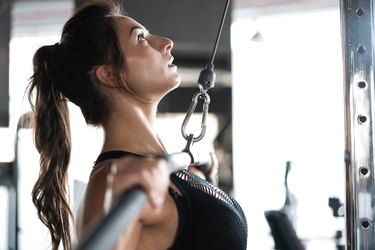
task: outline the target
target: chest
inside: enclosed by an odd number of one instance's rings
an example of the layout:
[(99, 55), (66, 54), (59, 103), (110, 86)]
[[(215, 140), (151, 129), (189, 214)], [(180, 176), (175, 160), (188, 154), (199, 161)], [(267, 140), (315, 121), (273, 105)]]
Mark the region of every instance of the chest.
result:
[(185, 250), (190, 249), (203, 250), (242, 250), (246, 249), (247, 235), (247, 223), (243, 211), (236, 201), (218, 188), (197, 177), (186, 172), (182, 172), (175, 175), (174, 181), (182, 192), (182, 196), (176, 200), (179, 208), (181, 225), (175, 245), (172, 249), (177, 250)]

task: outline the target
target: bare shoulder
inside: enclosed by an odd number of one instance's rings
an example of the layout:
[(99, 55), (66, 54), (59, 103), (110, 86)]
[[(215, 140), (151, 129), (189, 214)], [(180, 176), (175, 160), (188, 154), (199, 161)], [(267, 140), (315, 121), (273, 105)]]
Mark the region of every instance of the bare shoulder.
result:
[(97, 220), (103, 216), (103, 206), (104, 196), (106, 184), (106, 177), (108, 173), (110, 168), (105, 164), (101, 164), (92, 170), (88, 184), (86, 189), (85, 194), (80, 204), (76, 217), (76, 229), (78, 237), (82, 236), (92, 224), (94, 224)]

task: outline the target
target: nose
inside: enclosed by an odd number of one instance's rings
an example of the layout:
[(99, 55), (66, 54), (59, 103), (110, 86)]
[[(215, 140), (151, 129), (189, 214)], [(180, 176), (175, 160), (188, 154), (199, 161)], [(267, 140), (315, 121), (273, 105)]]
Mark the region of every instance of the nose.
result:
[(171, 52), (172, 48), (173, 48), (174, 44), (172, 40), (164, 37), (162, 37), (161, 49), (163, 53), (166, 53)]

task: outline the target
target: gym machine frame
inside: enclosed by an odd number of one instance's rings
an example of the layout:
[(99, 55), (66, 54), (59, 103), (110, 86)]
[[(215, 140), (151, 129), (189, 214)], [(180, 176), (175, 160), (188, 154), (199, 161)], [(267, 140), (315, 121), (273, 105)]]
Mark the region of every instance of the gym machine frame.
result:
[(375, 249), (374, 218), (375, 201), (374, 150), (374, 123), (373, 119), (375, 110), (374, 73), (374, 6), (375, 0), (340, 0), (340, 6), (343, 58), (345, 118), (345, 156), (344, 156), (346, 176), (346, 250), (362, 249), (369, 250)]

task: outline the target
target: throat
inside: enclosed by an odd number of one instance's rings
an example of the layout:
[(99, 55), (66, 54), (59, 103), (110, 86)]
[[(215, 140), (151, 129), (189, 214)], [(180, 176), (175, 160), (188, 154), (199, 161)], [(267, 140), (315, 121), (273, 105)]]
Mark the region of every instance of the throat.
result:
[(147, 109), (145, 110), (135, 106), (131, 109), (127, 109), (126, 114), (118, 112), (116, 116), (114, 115), (103, 125), (104, 133), (104, 142), (102, 151), (115, 150), (123, 150), (143, 155), (152, 154), (162, 154), (166, 153), (166, 149), (158, 136), (155, 124), (156, 116), (153, 112)]
[(158, 135), (152, 131), (141, 129), (136, 130), (138, 131), (129, 131), (125, 130), (121, 132), (117, 133), (105, 133), (104, 143), (102, 148), (102, 152), (114, 150), (121, 150), (130, 152), (142, 155), (161, 155), (166, 153), (167, 151), (163, 143)]

